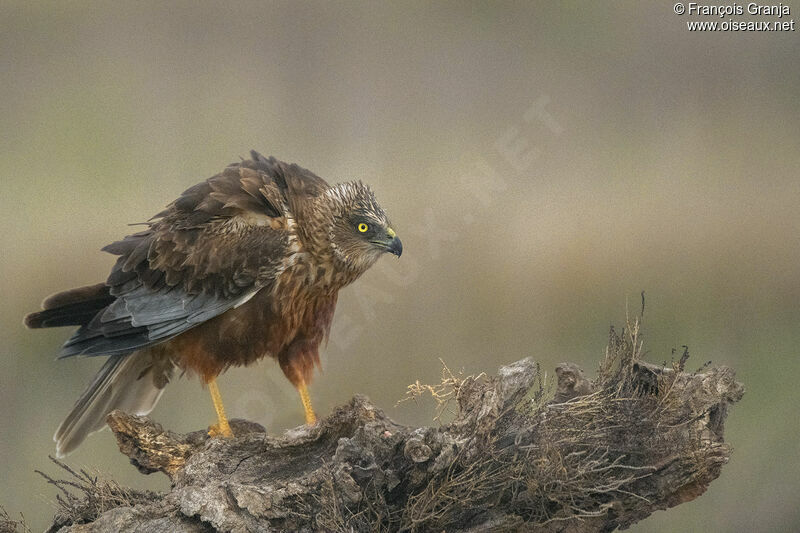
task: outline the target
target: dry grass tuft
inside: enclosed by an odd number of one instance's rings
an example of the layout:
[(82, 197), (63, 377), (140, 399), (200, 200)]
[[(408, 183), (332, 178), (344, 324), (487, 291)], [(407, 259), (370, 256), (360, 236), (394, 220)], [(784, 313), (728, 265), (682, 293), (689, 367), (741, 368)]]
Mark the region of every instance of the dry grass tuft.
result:
[(4, 507), (0, 506), (0, 533), (32, 533), (31, 528), (27, 525), (24, 516), (20, 515), (20, 520), (15, 520), (11, 518)]
[(129, 507), (137, 504), (151, 502), (158, 499), (158, 494), (154, 492), (137, 490), (123, 487), (111, 480), (106, 480), (92, 475), (84, 469), (76, 471), (64, 463), (51, 456), (50, 460), (69, 474), (67, 479), (55, 479), (38, 470), (36, 472), (46, 479), (48, 483), (53, 485), (61, 492), (56, 495), (56, 515), (53, 524), (61, 527), (65, 525), (90, 523), (97, 519), (104, 511), (119, 507)]
[(467, 376), (465, 377), (462, 370), (455, 374), (451, 371), (442, 358), (438, 359), (442, 365), (442, 375), (440, 383), (434, 384), (423, 384), (418, 380), (414, 383), (407, 386), (406, 396), (397, 402), (398, 404), (413, 400), (417, 402), (424, 396), (429, 394), (436, 403), (436, 415), (433, 420), (441, 423), (443, 415), (447, 414), (453, 416), (457, 415), (457, 410), (452, 408), (452, 401), (456, 399), (460, 390), (466, 379), (477, 380), (485, 378), (485, 374), (482, 373), (476, 376)]
[[(702, 453), (698, 435), (686, 438), (698, 413), (691, 413), (673, 390), (678, 374), (685, 366), (688, 350), (666, 371), (652, 374), (652, 379), (643, 379), (639, 364), (643, 348), (638, 317), (627, 322), (621, 333), (611, 327), (605, 355), (589, 394), (561, 403), (553, 403), (553, 388), (540, 374), (530, 393), (509, 413), (503, 413), (488, 440), (476, 447), (474, 442), (462, 447), (448, 467), (423, 486), (408, 493), (403, 506), (387, 505), (382, 494), (373, 500), (368, 497), (354, 505), (335, 504), (323, 514), (329, 519), (321, 526), (334, 531), (440, 531), (491, 515), (493, 508), (513, 509), (513, 518), (531, 528), (558, 529), (559, 522), (601, 519), (623, 504), (626, 508), (653, 504), (643, 494), (653, 472), (663, 467), (662, 458), (680, 456), (697, 463), (695, 471), (684, 481), (688, 484), (706, 474), (697, 455)], [(456, 421), (460, 415), (456, 399), (465, 383), (493, 378), (455, 374), (443, 363), (441, 383), (430, 385), (417, 382), (409, 386), (406, 401), (429, 394), (437, 403), (437, 420), (454, 405)], [(338, 502), (331, 482), (331, 494), (322, 500)], [(389, 508), (403, 508), (402, 514), (389, 514)]]
[(331, 472), (323, 484), (322, 493), (316, 498), (314, 507), (318, 510), (315, 519), (316, 525), (321, 531), (342, 532), (356, 532), (389, 533), (397, 530), (395, 526), (399, 523), (399, 518), (386, 501), (382, 492), (377, 490), (370, 491), (369, 495), (356, 505), (346, 503), (336, 488), (333, 474)]

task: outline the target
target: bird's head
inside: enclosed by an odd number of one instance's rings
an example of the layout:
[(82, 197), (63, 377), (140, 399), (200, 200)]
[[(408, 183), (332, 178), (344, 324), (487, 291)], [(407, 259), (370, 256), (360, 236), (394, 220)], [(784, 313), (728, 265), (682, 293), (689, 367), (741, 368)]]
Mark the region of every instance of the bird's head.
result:
[(402, 243), (392, 228), (384, 211), (380, 206), (370, 188), (360, 181), (339, 184), (330, 188), (326, 193), (325, 201), (329, 203), (331, 216), (329, 238), (335, 260), (351, 272), (363, 273), (383, 254), (387, 252), (399, 257), (402, 252)]

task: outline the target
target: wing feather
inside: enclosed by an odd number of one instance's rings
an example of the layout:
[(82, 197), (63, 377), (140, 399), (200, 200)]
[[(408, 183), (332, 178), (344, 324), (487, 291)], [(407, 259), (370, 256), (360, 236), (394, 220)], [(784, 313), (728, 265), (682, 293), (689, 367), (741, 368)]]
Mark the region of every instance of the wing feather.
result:
[[(179, 289), (173, 288), (166, 291), (153, 291), (143, 285), (128, 294), (122, 295), (87, 325), (80, 328), (65, 344), (59, 354), (59, 358), (81, 355), (91, 356), (123, 353), (160, 343), (188, 330), (236, 306), (240, 301), (253, 297), (250, 293), (234, 298), (224, 298), (202, 293), (190, 295)], [(253, 288), (253, 294), (259, 289)]]

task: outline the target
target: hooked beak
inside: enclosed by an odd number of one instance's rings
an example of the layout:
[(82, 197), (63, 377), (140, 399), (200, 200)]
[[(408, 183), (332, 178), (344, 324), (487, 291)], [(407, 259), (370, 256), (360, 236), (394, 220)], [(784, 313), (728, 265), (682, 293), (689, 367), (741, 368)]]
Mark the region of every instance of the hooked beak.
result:
[(402, 242), (395, 234), (387, 244), (387, 251), (399, 257), (401, 256), (403, 249)]

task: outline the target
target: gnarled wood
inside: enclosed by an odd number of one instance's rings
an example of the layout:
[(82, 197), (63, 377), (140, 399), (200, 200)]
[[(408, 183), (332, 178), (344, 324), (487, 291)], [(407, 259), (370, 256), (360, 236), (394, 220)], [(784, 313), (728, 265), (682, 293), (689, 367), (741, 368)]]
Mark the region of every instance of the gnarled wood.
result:
[(150, 533), (182, 531), (536, 531), (559, 532), (608, 531), (629, 526), (656, 511), (687, 502), (702, 494), (729, 458), (730, 448), (723, 440), (724, 420), (730, 405), (741, 398), (744, 389), (727, 367), (709, 368), (697, 373), (682, 372), (683, 361), (670, 369), (640, 362), (635, 335), (625, 339), (612, 331), (612, 343), (597, 380), (589, 381), (576, 364), (560, 364), (555, 397), (547, 403), (536, 363), (530, 357), (500, 369), (496, 377), (481, 376), (450, 380), (449, 396), (459, 404), (455, 420), (439, 427), (408, 427), (397, 424), (360, 395), (311, 427), (299, 427), (278, 437), (267, 435), (260, 426), (235, 420), (233, 439), (207, 439), (204, 431), (178, 436), (146, 418), (115, 411), (108, 418), (122, 451), (143, 472), (161, 471), (172, 479), (170, 492), (131, 506), (109, 509), (88, 525), (62, 524), (61, 532), (102, 532), (133, 528)]

